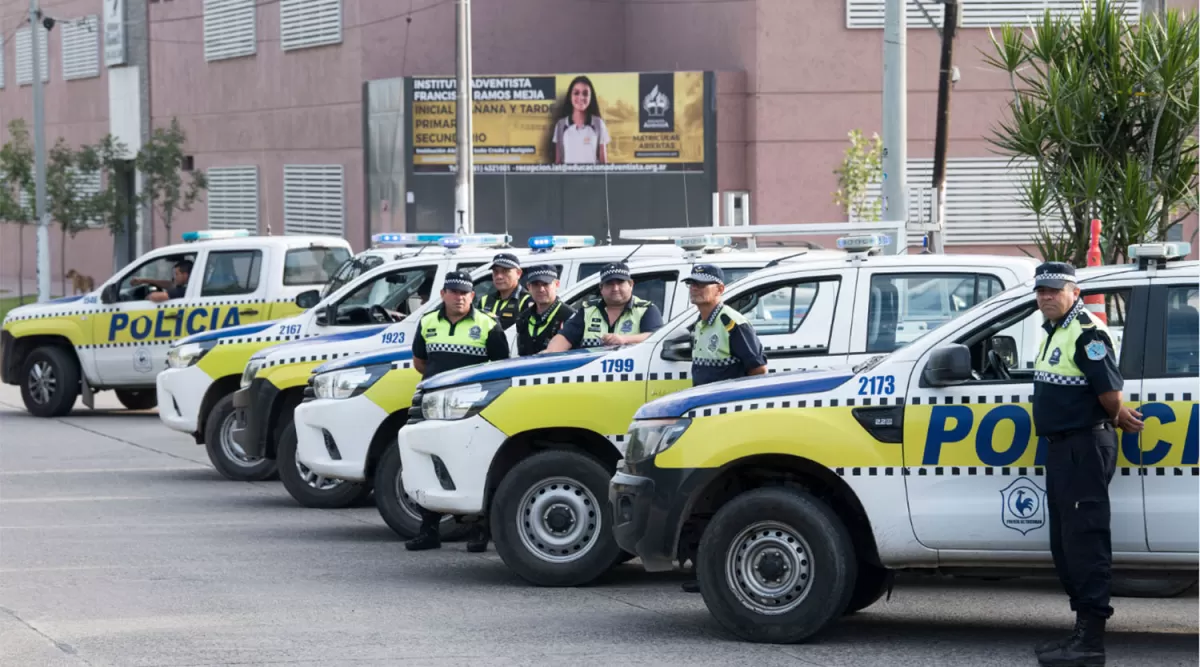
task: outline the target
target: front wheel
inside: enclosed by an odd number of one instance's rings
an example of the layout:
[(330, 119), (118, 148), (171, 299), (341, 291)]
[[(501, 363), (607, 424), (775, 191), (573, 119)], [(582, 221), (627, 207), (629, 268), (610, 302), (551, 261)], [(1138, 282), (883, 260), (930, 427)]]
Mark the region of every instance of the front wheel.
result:
[(280, 435), (277, 447), (277, 460), (280, 479), (290, 494), (304, 507), (326, 509), (338, 509), (353, 506), (364, 500), (371, 490), (369, 484), (329, 478), (314, 473), (297, 460), (297, 437), (294, 421), (288, 423)]
[(745, 641), (776, 643), (796, 643), (805, 641), (824, 629), (846, 609), (856, 584), (857, 563), (850, 535), (839, 517), (823, 502), (802, 489), (766, 488), (744, 493), (720, 508), (707, 527), (699, 545), (697, 571), (701, 593), (711, 614), (723, 627)]
[(130, 410), (147, 410), (157, 407), (157, 396), (155, 390), (116, 390), (115, 392), (118, 400), (124, 407)]
[(80, 370), (77, 362), (72, 353), (60, 347), (42, 347), (34, 349), (26, 358), (22, 366), (21, 394), (24, 405), (31, 414), (40, 417), (57, 417), (69, 414), (80, 392)]
[(232, 437), (235, 424), (235, 410), (233, 404), (233, 395), (229, 394), (219, 400), (209, 414), (205, 424), (205, 440), (208, 457), (218, 472), (223, 476), (233, 481), (263, 481), (273, 476), (277, 468), (277, 462), (266, 458), (252, 458), (247, 456), (242, 448)]
[[(421, 522), (420, 507), (404, 489), (402, 479), (402, 466), (398, 442), (394, 439), (381, 455), (377, 463), (373, 482), (376, 505), (382, 518), (397, 535), (406, 540), (413, 538), (418, 534)], [(469, 530), (471, 526), (459, 523), (452, 515), (444, 515), (440, 525), (440, 534), (443, 541), (461, 539)]]
[(613, 568), (624, 556), (612, 533), (613, 518), (606, 494), (612, 473), (590, 456), (568, 451), (544, 451), (522, 461), (510, 470), (498, 486), (491, 508), (490, 519), (492, 536), (498, 553), (507, 566), (528, 582), (541, 586), (576, 586), (591, 582)]

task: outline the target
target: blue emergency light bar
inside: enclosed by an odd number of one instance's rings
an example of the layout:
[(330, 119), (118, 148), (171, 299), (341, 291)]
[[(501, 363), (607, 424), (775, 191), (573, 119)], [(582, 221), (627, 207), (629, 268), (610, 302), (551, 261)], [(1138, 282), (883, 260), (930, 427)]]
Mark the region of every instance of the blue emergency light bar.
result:
[(466, 235), (453, 235), (441, 240), (441, 245), (448, 249), (456, 249), (465, 246), (487, 247), (502, 246), (508, 245), (513, 238), (509, 235), (485, 234), (468, 234)]
[(724, 247), (732, 247), (734, 243), (732, 236), (726, 235), (719, 235), (705, 234), (705, 235), (682, 237), (675, 240), (676, 245), (682, 248), (689, 250), (713, 249)]
[(589, 235), (546, 235), (531, 237), (528, 242), (529, 248), (535, 251), (548, 250), (554, 248), (569, 248), (590, 247), (595, 246), (596, 242), (594, 237)]
[(376, 246), (400, 246), (441, 245), (447, 248), (457, 248), (465, 245), (480, 246), (505, 245), (512, 240), (510, 235), (480, 234), (462, 235), (451, 233), (380, 233), (372, 236), (372, 244)]
[(864, 251), (887, 246), (891, 244), (891, 237), (885, 234), (870, 234), (866, 235), (860, 235), (843, 237), (837, 238), (837, 245), (839, 249), (850, 251)]
[(209, 240), (248, 237), (252, 234), (247, 230), (203, 230), (199, 231), (184, 232), (181, 236), (182, 242), (191, 242)]

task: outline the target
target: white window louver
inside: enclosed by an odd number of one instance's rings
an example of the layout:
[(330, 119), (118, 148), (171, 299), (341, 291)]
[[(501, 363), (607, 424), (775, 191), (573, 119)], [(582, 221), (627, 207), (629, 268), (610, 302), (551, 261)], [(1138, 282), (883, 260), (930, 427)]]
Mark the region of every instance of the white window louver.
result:
[(204, 0), (203, 15), (203, 34), (205, 58), (208, 62), (256, 54), (257, 41), (256, 24), (256, 12), (257, 0)]
[(0, 35), (0, 89), (4, 88), (6, 84), (5, 73), (5, 62), (4, 57), (5, 39)]
[[(946, 180), (945, 241), (946, 245), (1030, 245), (1038, 229), (1036, 218), (1024, 205), (1023, 189), (1029, 174), (1029, 166), (1010, 162), (1008, 158), (958, 158), (947, 160)], [(933, 165), (932, 159), (910, 159), (906, 175), (909, 192), (908, 208), (910, 220), (929, 219)], [(875, 183), (868, 187), (869, 198), (878, 199), (882, 193), (880, 185)]]
[[(31, 55), (31, 48), (32, 36), (29, 27), (16, 30), (15, 48), (16, 58), (16, 73), (18, 85), (31, 85), (33, 81), (33, 61)], [(49, 32), (39, 25), (40, 34), (39, 64), (42, 82), (49, 82), (48, 51)]]
[(342, 0), (279, 0), (281, 46), (284, 51), (330, 44), (336, 44), (342, 42)]
[[(1026, 25), (1041, 18), (1048, 8), (1053, 16), (1066, 16), (1077, 18), (1083, 9), (1080, 0), (962, 0), (961, 5), (963, 28), (982, 28), (999, 26), (1006, 23)], [(882, 29), (884, 24), (886, 0), (846, 0), (846, 28)], [(943, 24), (944, 6), (939, 0), (908, 0), (906, 15), (908, 29), (934, 28), (922, 13), (921, 6), (931, 16), (938, 27)], [(1136, 21), (1141, 15), (1141, 0), (1125, 0), (1122, 10), (1128, 21)]]
[(83, 79), (100, 76), (100, 41), (99, 18), (96, 14), (62, 23), (62, 71), (64, 80)]
[(284, 234), (309, 234), (343, 236), (344, 224), (344, 171), (342, 165), (284, 165)]
[(207, 193), (208, 225), (209, 229), (246, 230), (256, 234), (258, 228), (259, 208), (259, 188), (258, 169), (254, 166), (242, 166), (238, 167), (212, 167), (207, 171), (208, 185)]
[[(81, 198), (87, 198), (95, 196), (100, 192), (101, 186), (101, 171), (92, 171), (86, 172), (75, 169), (74, 174), (77, 195)], [(103, 220), (97, 219), (91, 219), (86, 222), (88, 227), (95, 228), (104, 226)]]

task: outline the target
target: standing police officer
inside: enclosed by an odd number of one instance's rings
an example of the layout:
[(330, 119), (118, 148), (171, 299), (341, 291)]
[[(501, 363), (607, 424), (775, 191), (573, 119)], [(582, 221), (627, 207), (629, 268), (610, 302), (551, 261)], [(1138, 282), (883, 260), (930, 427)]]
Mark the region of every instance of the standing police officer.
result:
[(522, 272), (518, 258), (510, 253), (500, 253), (495, 256), (491, 267), (493, 283), (498, 293), (494, 296), (483, 295), (479, 298), (478, 307), (496, 318), (505, 331), (516, 322), (518, 315), (530, 304), (530, 295), (523, 290), (520, 284)]
[[(692, 370), (693, 386), (741, 377), (766, 374), (767, 361), (763, 347), (754, 329), (740, 312), (723, 303), (722, 299), (725, 289), (724, 271), (716, 265), (696, 264), (690, 275), (683, 280), (689, 287), (690, 302), (698, 307), (699, 318), (692, 326)], [(698, 581), (693, 579), (682, 583), (685, 592), (699, 592)]]
[[(421, 317), (412, 346), (414, 367), (425, 379), (440, 373), (488, 361), (510, 358), (508, 344), (502, 329), (492, 316), (472, 306), (474, 296), (472, 280), (465, 272), (455, 271), (447, 274), (441, 292), (443, 305)], [(404, 543), (406, 548), (412, 551), (439, 548), (441, 514), (421, 508), (422, 523), (418, 535)], [(487, 548), (487, 534), (480, 523), (476, 523), (467, 544), (468, 552), (482, 552)]]
[(517, 343), (519, 356), (530, 356), (544, 351), (552, 338), (557, 335), (564, 323), (575, 314), (575, 310), (568, 306), (559, 299), (557, 293), (559, 285), (558, 275), (553, 266), (544, 264), (530, 267), (526, 284), (535, 306), (523, 310), (517, 320)]
[(553, 337), (545, 351), (558, 352), (581, 347), (630, 344), (643, 341), (663, 324), (661, 312), (652, 302), (633, 296), (633, 281), (627, 265), (623, 263), (609, 263), (601, 269), (601, 298), (591, 300), (564, 324), (560, 333)]
[(1105, 664), (1103, 637), (1106, 620), (1111, 616), (1110, 595), (1112, 553), (1108, 486), (1114, 474), (1117, 455), (1117, 437), (1114, 426), (1132, 434), (1142, 430), (1141, 414), (1121, 404), (1123, 382), (1107, 326), (1089, 313), (1080, 298), (1073, 265), (1059, 262), (1045, 262), (1034, 273), (1038, 308), (1047, 320), (1042, 324), (1046, 334), (1035, 363), (1033, 417), (1036, 433), (1047, 438), (1046, 477), (1051, 549), (1055, 568), (1077, 618), (1073, 633), (1064, 639), (1039, 645), (1036, 649), (1040, 665), (1060, 667)]

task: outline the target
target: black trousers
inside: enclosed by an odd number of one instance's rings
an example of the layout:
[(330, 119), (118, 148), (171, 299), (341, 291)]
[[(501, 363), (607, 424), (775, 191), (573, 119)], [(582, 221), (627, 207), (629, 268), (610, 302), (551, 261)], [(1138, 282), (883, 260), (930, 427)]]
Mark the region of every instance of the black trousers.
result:
[(1111, 543), (1111, 513), (1108, 487), (1114, 474), (1117, 454), (1117, 439), (1115, 431), (1109, 423), (1092, 428), (1049, 436), (1046, 461), (1047, 487), (1051, 552), (1057, 574), (1070, 599), (1070, 607), (1074, 612), (1107, 619), (1114, 613), (1110, 603), (1112, 550)]

